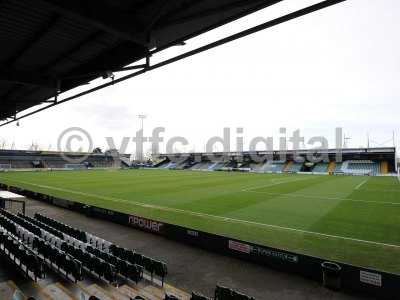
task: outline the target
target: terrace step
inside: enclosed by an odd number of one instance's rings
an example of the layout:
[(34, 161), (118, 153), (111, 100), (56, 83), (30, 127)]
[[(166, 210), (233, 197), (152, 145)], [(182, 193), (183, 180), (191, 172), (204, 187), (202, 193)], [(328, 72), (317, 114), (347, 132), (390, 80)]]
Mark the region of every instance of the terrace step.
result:
[(139, 293), (137, 290), (136, 290), (127, 285), (124, 285), (117, 288), (115, 289), (119, 291), (118, 292), (128, 296), (129, 297), (133, 299), (140, 294)]
[[(132, 299), (133, 298), (138, 295), (143, 297), (148, 300), (160, 300), (160, 299), (156, 294), (155, 296), (152, 292), (148, 291), (144, 288), (135, 288), (131, 286), (125, 285), (119, 288), (124, 294), (129, 295)], [(132, 297), (130, 295), (134, 295), (134, 297)]]
[(4, 300), (21, 299), (26, 299), (25, 295), (20, 291), (13, 281), (8, 281), (0, 283), (0, 299)]
[(188, 293), (184, 291), (169, 285), (170, 284), (164, 284), (164, 289), (166, 293), (175, 295), (176, 296), (182, 300), (187, 300), (191, 299), (191, 294)]
[(72, 295), (70, 291), (61, 284), (60, 283), (57, 283), (49, 285), (44, 289), (45, 294), (51, 299), (64, 300), (75, 300), (74, 296)]
[(91, 295), (95, 296), (100, 299), (105, 300), (117, 300), (124, 299), (121, 297), (116, 297), (113, 292), (113, 295), (96, 284), (93, 284), (85, 288), (90, 294)]
[(151, 285), (149, 285), (145, 287), (144, 286), (143, 290), (148, 293), (153, 295), (156, 299), (160, 300), (164, 299), (165, 293), (162, 289), (156, 287)]
[(128, 293), (123, 289), (119, 288), (121, 287), (108, 286), (107, 288), (107, 292), (113, 296), (115, 298), (119, 300), (130, 300), (134, 298), (137, 294)]

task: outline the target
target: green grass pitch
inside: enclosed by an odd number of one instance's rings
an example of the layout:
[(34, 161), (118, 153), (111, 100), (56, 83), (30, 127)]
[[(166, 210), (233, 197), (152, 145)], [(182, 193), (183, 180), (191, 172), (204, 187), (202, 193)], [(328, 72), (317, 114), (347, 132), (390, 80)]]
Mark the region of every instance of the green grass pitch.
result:
[(323, 176), (280, 174), (257, 174), (155, 170), (95, 170), (91, 171), (15, 172), (0, 172), (0, 182), (59, 197), (114, 210), (138, 215), (195, 229), (223, 235), (274, 247), (349, 263), (359, 266), (400, 273), (400, 182), (394, 177)]

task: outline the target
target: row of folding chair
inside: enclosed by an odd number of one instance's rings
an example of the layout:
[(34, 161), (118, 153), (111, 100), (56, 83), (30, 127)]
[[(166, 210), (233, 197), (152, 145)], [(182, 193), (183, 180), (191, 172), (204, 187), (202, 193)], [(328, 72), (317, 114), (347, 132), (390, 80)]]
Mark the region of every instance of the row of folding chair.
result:
[(46, 216), (44, 216), (38, 213), (35, 214), (35, 219), (36, 219), (47, 225), (48, 225), (59, 231), (85, 243), (87, 242), (87, 237), (85, 232), (76, 228), (74, 228), (68, 225), (62, 223), (56, 220)]
[[(46, 255), (47, 251), (49, 256), (54, 252), (58, 252), (62, 253), (58, 255), (54, 254), (52, 257), (56, 258), (63, 255), (71, 258), (66, 260), (70, 260), (74, 264), (79, 263), (79, 265), (84, 266), (93, 274), (97, 274), (97, 277), (106, 279), (109, 283), (115, 283), (115, 274), (114, 267), (108, 264), (104, 260), (100, 259), (93, 255), (86, 252), (87, 245), (85, 243), (63, 233), (64, 240), (60, 240), (49, 232), (43, 231), (44, 240), (50, 242), (43, 246), (45, 250), (40, 250), (41, 254)], [(74, 268), (72, 268), (74, 278), (80, 281), (80, 275), (77, 279), (79, 272)], [(45, 229), (46, 228), (40, 220), (35, 225), (41, 226)], [(55, 262), (59, 267), (65, 260), (61, 260), (61, 262)], [(61, 267), (64, 271), (69, 272), (69, 270)], [(31, 218), (25, 217), (26, 220), (32, 220)], [(51, 251), (50, 247), (55, 248)], [(53, 241), (57, 241), (54, 244)]]
[(86, 232), (88, 243), (93, 247), (100, 250), (107, 252), (109, 252), (109, 249), (112, 244), (112, 243), (108, 241), (101, 238), (95, 236)]
[[(29, 219), (22, 218), (21, 216), (17, 216), (10, 213), (7, 213), (10, 222), (17, 222), (16, 225), (17, 226), (16, 233), (25, 243), (35, 250), (46, 259), (49, 260), (51, 265), (55, 264), (59, 271), (64, 270), (66, 277), (71, 274), (75, 281), (81, 280), (81, 264), (65, 254), (60, 249), (64, 241), (55, 236), (51, 233), (47, 232), (32, 224)], [(26, 228), (34, 228), (29, 225), (35, 226), (40, 229), (40, 234), (35, 234), (31, 232)], [(19, 223), (26, 227), (24, 228), (17, 224)]]
[(41, 235), (41, 229), (35, 225), (30, 222), (23, 219), (11, 213), (4, 210), (0, 210), (0, 214), (1, 214), (9, 219), (15, 223), (23, 227), (32, 233), (36, 235), (42, 236)]
[(89, 246), (85, 249), (90, 253), (100, 258), (109, 263), (115, 267), (116, 273), (118, 273), (124, 277), (133, 281), (137, 283), (143, 278), (143, 267), (136, 264), (133, 264), (127, 261), (116, 257), (110, 253)]
[[(87, 241), (86, 247), (83, 247), (82, 243), (64, 233), (64, 239), (67, 243), (83, 250), (85, 249), (89, 250), (91, 249), (90, 253), (100, 257), (102, 257), (105, 252), (120, 260), (125, 261), (125, 263), (120, 263), (121, 266), (125, 264), (129, 266), (128, 268), (123, 268), (123, 270), (129, 269), (133, 271), (135, 264), (148, 272), (152, 278), (155, 275), (161, 278), (163, 284), (167, 273), (167, 267), (165, 263), (153, 259), (138, 253), (134, 251), (117, 246), (108, 241), (84, 231)], [(56, 226), (56, 229), (61, 228), (73, 228), (61, 222), (39, 214), (35, 214), (35, 219), (41, 222), (45, 222), (51, 226)], [(108, 257), (105, 260), (112, 263), (117, 268), (115, 259)], [(126, 277), (131, 277), (126, 275), (126, 272), (117, 272)], [(93, 249), (99, 250), (100, 252), (94, 254)], [(135, 273), (134, 277), (138, 280)]]
[(116, 245), (111, 245), (109, 248), (109, 252), (115, 256), (121, 259), (128, 261), (129, 263), (136, 264), (141, 266), (149, 273), (152, 278), (155, 275), (161, 278), (162, 284), (164, 283), (165, 278), (168, 274), (167, 265), (163, 262), (156, 260), (136, 252), (136, 251), (123, 248)]
[(67, 254), (58, 248), (39, 238), (40, 237), (35, 237), (33, 248), (47, 260), (48, 260), (51, 266), (55, 265), (59, 271), (63, 270), (67, 279), (70, 274), (72, 276), (75, 282), (83, 280), (82, 271), (82, 264), (77, 260)]
[[(30, 222), (36, 223), (35, 224), (35, 225), (42, 229), (42, 238), (46, 241), (58, 247), (60, 249), (61, 245), (64, 241), (77, 247), (80, 248), (84, 249), (86, 246), (86, 244), (57, 230), (35, 219), (31, 218), (27, 216), (23, 216), (24, 219)], [(51, 228), (51, 232), (47, 230)]]
[[(2, 249), (3, 255), (1, 256), (7, 255), (11, 258), (12, 255), (13, 257), (12, 261), (18, 266), (29, 276), (29, 272), (33, 273), (33, 278), (36, 282), (38, 278), (45, 278), (44, 270), (44, 266), (42, 260), (22, 242), (16, 237), (17, 231), (19, 231), (18, 225), (17, 225), (10, 220), (3, 218), (1, 227), (0, 236), (0, 245), (2, 245)], [(8, 222), (11, 226), (7, 226), (3, 227), (4, 222)], [(11, 228), (13, 232), (8, 231), (5, 227)], [(25, 266), (25, 270), (24, 270), (23, 266)], [(18, 265), (17, 260), (19, 263)]]
[(35, 235), (23, 227), (18, 225), (16, 235), (26, 244), (30, 246), (34, 243), (33, 242)]
[(61, 249), (77, 260), (81, 262), (83, 266), (87, 268), (92, 274), (96, 274), (98, 278), (103, 278), (107, 281), (112, 284), (116, 282), (116, 271), (115, 267), (106, 261), (101, 258), (94, 255), (84, 249), (77, 248), (70, 244), (64, 243)]
[(33, 224), (39, 227), (57, 237), (61, 239), (63, 239), (63, 234), (57, 230), (33, 218), (31, 218), (28, 216), (18, 213), (18, 215), (17, 216), (28, 221)]

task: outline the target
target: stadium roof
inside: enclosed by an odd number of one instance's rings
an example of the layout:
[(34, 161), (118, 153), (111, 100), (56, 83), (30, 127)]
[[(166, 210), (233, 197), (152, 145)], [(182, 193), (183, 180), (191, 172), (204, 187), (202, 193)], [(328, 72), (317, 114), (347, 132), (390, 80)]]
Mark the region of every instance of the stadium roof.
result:
[[(86, 84), (92, 80), (100, 77), (107, 78), (113, 72), (136, 69), (143, 73), (149, 70), (149, 59), (145, 63), (127, 69), (123, 67), (136, 62), (168, 47), (181, 44), (186, 40), (256, 11), (282, 1), (280, 0), (111, 0), (0, 0), (0, 86), (0, 119), (8, 123), (17, 120), (17, 113), (40, 104), (47, 103), (51, 106), (57, 104), (58, 95), (73, 88)], [(327, 0), (322, 6), (307, 12), (308, 13), (346, 0)], [(267, 28), (305, 14), (303, 14), (271, 24)]]

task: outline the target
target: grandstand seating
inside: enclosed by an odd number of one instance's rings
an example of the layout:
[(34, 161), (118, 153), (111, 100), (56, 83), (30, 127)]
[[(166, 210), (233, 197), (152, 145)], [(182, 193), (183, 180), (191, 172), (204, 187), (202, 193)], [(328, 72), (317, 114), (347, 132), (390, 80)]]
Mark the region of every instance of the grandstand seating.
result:
[[(158, 168), (175, 169), (185, 169), (206, 171), (223, 170), (235, 170), (239, 168), (247, 168), (252, 171), (262, 173), (277, 173), (282, 172), (297, 173), (303, 171), (303, 163), (298, 163), (290, 161), (267, 161), (262, 163), (248, 162), (244, 164), (239, 164), (234, 161), (221, 162), (213, 161), (203, 161), (195, 163), (191, 163), (187, 159), (183, 162), (177, 163), (166, 161), (158, 165)], [(349, 174), (358, 175), (380, 175), (383, 169), (387, 170), (388, 167), (383, 168), (380, 163), (371, 161), (359, 160), (351, 160), (353, 161), (322, 163), (316, 164), (312, 170), (307, 169), (308, 172), (319, 173), (328, 173), (328, 172)]]
[(185, 169), (189, 166), (189, 162), (187, 158), (186, 158), (175, 161), (173, 161), (165, 160), (155, 165), (154, 167), (160, 169), (170, 169), (181, 170)]
[(226, 162), (216, 162), (216, 163), (212, 168), (212, 170), (219, 170), (224, 167), (225, 163)]
[[(51, 168), (55, 169), (64, 168), (68, 162), (59, 153), (55, 152), (33, 151), (9, 150), (0, 150), (0, 165), (9, 165), (11, 169), (21, 169), (44, 168)], [(114, 158), (112, 156), (103, 154), (91, 154), (84, 160), (88, 165), (97, 168), (109, 168), (114, 166), (115, 164)]]
[(328, 165), (329, 167), (328, 163), (317, 163), (319, 164), (315, 165), (312, 171), (312, 172), (317, 173), (327, 173), (328, 171)]
[(175, 162), (169, 162), (165, 164), (162, 168), (167, 169), (171, 169), (176, 167), (177, 163)]
[[(35, 281), (39, 278), (43, 278), (44, 274), (43, 270), (44, 270), (42, 261), (25, 245), (21, 242), (15, 237), (16, 231), (16, 226), (4, 218), (0, 218), (0, 226), (4, 229), (0, 233), (0, 250), (2, 258), (8, 257), (12, 262), (29, 276), (31, 274)], [(11, 233), (15, 230), (14, 234)], [(10, 234), (6, 233), (10, 231)]]
[(343, 163), (341, 162), (336, 162), (335, 167), (333, 171), (335, 173), (343, 173), (342, 168)]
[(363, 175), (372, 175), (376, 176), (376, 175), (380, 174), (380, 168), (379, 163), (374, 162), (370, 160), (347, 160), (349, 161), (345, 161), (342, 165), (342, 170), (343, 172), (348, 174)]
[(249, 166), (252, 171), (256, 172), (260, 172), (262, 167), (264, 166), (264, 163), (250, 163)]
[[(117, 284), (119, 276), (137, 283), (143, 278), (143, 271), (146, 270), (151, 277), (155, 275), (160, 277), (163, 284), (167, 271), (166, 264), (140, 254), (134, 251), (122, 248), (104, 240), (41, 215), (36, 215), (36, 219), (21, 215), (15, 215), (4, 210), (0, 210), (0, 252), (2, 257), (6, 257), (25, 273), (31, 275), (33, 281), (45, 277), (44, 270), (45, 265), (60, 275), (75, 282), (83, 280), (84, 273), (96, 278), (102, 279), (110, 284)], [(173, 295), (168, 295), (169, 299), (180, 299)], [(51, 226), (50, 223), (64, 231), (64, 233)], [(67, 232), (75, 235), (79, 240), (65, 233)], [(46, 223), (39, 220), (48, 221)]]
[(268, 171), (271, 166), (272, 162), (273, 161), (268, 161), (264, 163), (263, 163), (260, 168), (259, 170), (260, 172), (264, 172)]
[(295, 173), (300, 172), (303, 166), (303, 164), (301, 163), (297, 163), (293, 162), (295, 163), (290, 164), (287, 169), (286, 171), (291, 173)]
[[(126, 249), (86, 232), (69, 226), (51, 218), (38, 214), (33, 218), (20, 214), (16, 215), (7, 211), (0, 209), (0, 253), (24, 273), (31, 277), (35, 281), (46, 278), (47, 269), (50, 269), (66, 279), (71, 280), (76, 283), (83, 280), (87, 275), (92, 278), (96, 278), (112, 285), (117, 285), (120, 278), (133, 281), (137, 284), (143, 279), (144, 270), (152, 280), (154, 275), (160, 277), (162, 286), (167, 272), (167, 267), (165, 263), (152, 259), (133, 250)], [(250, 300), (254, 299), (243, 294), (225, 287), (217, 286), (215, 293), (215, 300)], [(148, 300), (157, 299), (174, 300), (189, 299), (189, 295), (183, 298), (165, 290), (163, 298), (142, 297), (144, 292), (129, 299)], [(190, 299), (195, 300), (209, 300), (211, 299), (197, 293), (193, 292)], [(90, 295), (92, 290), (96, 297), (91, 299), (102, 299), (99, 292), (93, 291), (92, 286), (84, 294)], [(55, 293), (63, 293), (62, 289), (57, 291), (57, 285), (49, 289)]]
[(282, 172), (286, 162), (282, 161), (275, 161), (273, 162), (268, 162), (263, 169), (266, 172)]
[(204, 162), (200, 162), (192, 167), (191, 166), (191, 170), (201, 170), (206, 171), (210, 169), (210, 167), (214, 166), (215, 163), (208, 161)]
[(85, 245), (85, 249), (91, 254), (101, 258), (115, 267), (117, 273), (119, 273), (123, 276), (137, 282), (143, 277), (143, 270), (147, 271), (152, 279), (154, 275), (159, 276), (163, 285), (167, 272), (167, 267), (165, 263), (159, 261), (145, 256), (132, 250), (127, 249), (120, 247), (102, 239), (78, 229), (73, 228), (55, 220), (39, 214), (35, 214), (35, 219), (59, 229), (60, 230), (65, 233), (70, 233), (74, 235), (77, 241), (70, 244), (74, 245), (79, 244), (78, 240)]

